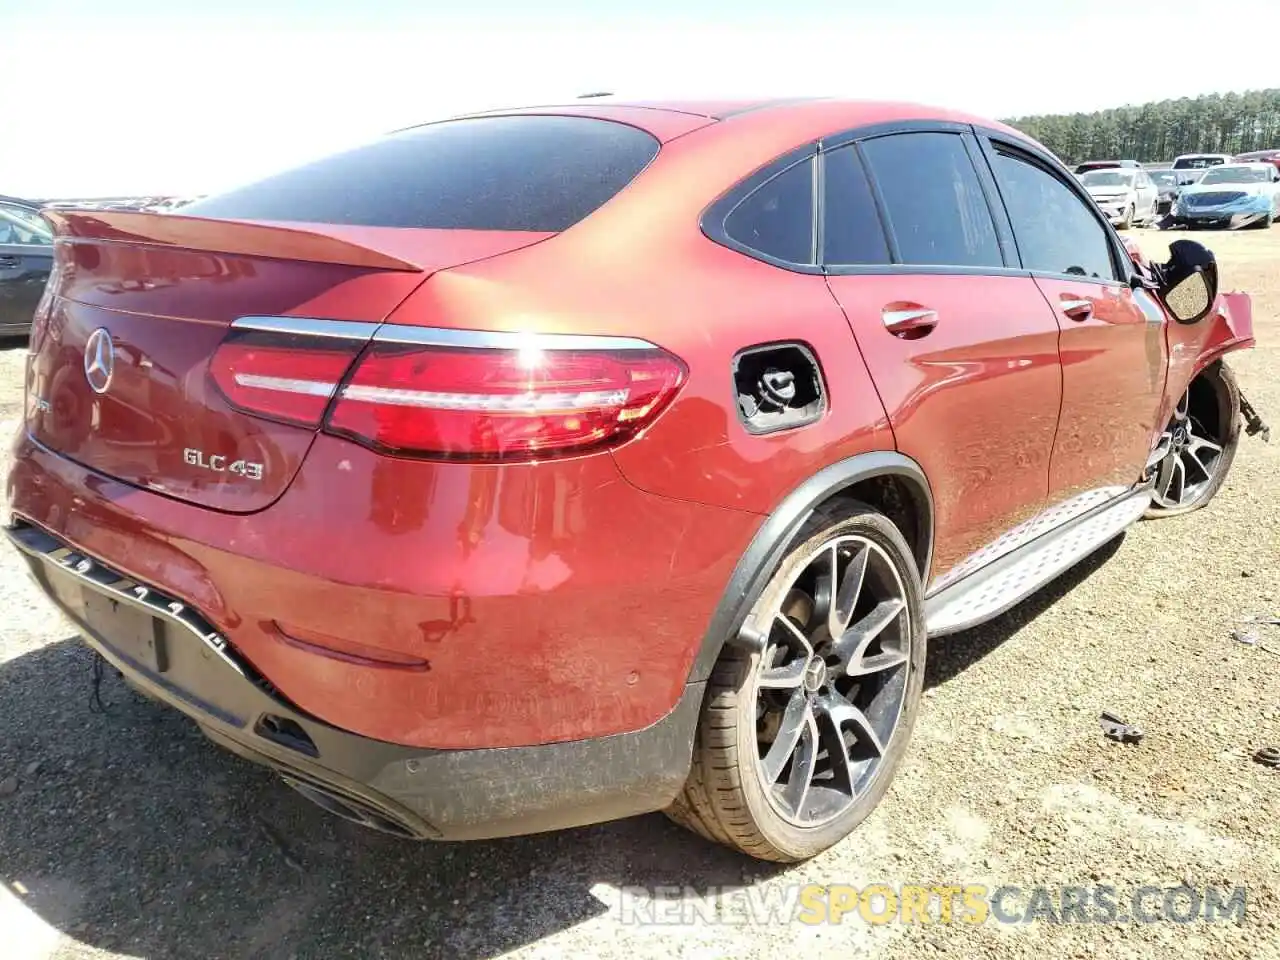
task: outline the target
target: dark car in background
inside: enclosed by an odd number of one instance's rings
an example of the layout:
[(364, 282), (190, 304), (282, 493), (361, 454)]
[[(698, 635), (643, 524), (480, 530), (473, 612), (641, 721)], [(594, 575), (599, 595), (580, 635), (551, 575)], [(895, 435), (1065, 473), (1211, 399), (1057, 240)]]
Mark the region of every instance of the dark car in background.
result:
[(1179, 186), (1177, 174), (1170, 168), (1162, 169), (1148, 169), (1147, 173), (1151, 180), (1156, 185), (1158, 192), (1156, 207), (1156, 215), (1167, 215), (1171, 210), (1178, 194)]
[(15, 198), (0, 196), (0, 338), (29, 333), (36, 306), (43, 292), (52, 267), (53, 257), (52, 229), (35, 205)]

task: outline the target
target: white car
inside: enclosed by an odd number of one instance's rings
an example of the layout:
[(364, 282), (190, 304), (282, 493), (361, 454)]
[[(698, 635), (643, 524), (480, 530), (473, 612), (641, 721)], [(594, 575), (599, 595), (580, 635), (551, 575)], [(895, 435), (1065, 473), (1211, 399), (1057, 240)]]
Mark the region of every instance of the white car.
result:
[(1280, 169), (1269, 163), (1240, 163), (1215, 166), (1205, 171), (1197, 181), (1182, 188), (1174, 207), (1174, 224), (1187, 226), (1214, 225), (1237, 227), (1252, 225), (1267, 229), (1280, 215)]
[(1202, 153), (1177, 156), (1171, 166), (1177, 176), (1179, 185), (1187, 185), (1196, 181), (1205, 170), (1213, 166), (1229, 163), (1234, 159), (1228, 154), (1219, 154)]
[(1124, 229), (1135, 223), (1150, 223), (1156, 219), (1159, 189), (1144, 169), (1124, 168), (1089, 170), (1079, 175), (1079, 180), (1112, 223), (1119, 229)]

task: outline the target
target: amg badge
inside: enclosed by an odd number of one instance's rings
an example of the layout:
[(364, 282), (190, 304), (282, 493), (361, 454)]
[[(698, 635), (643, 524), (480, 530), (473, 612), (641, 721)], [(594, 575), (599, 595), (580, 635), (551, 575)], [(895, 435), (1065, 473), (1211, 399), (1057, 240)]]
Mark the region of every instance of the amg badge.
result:
[(214, 472), (227, 472), (239, 475), (251, 480), (260, 481), (263, 477), (264, 469), (263, 464), (240, 459), (232, 461), (225, 455), (208, 455), (203, 451), (192, 448), (184, 448), (184, 463)]

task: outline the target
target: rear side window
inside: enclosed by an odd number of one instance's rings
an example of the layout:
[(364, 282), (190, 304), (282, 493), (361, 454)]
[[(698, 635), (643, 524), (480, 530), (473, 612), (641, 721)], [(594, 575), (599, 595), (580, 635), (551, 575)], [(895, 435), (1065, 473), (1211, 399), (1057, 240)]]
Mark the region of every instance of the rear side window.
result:
[(560, 232), (589, 215), (623, 189), (657, 154), (660, 143), (649, 134), (631, 126), (592, 118), (555, 116), (512, 116), (461, 119), (415, 128), (184, 207), (181, 214), (203, 217), (395, 227)]
[(1107, 230), (1082, 199), (1064, 183), (1047, 171), (1004, 150), (997, 148), (994, 170), (1024, 266), (1028, 269), (1108, 280), (1117, 279)]
[(824, 203), (824, 262), (832, 265), (887, 264), (891, 262), (881, 223), (861, 161), (855, 147), (843, 147), (825, 155), (823, 175), (825, 196)]
[(794, 165), (753, 191), (733, 209), (724, 222), (725, 233), (735, 241), (775, 259), (795, 264), (813, 264), (813, 231), (813, 162), (809, 158)]
[(902, 262), (909, 264), (981, 267), (1003, 267), (1003, 262), (994, 224), (981, 185), (960, 134), (933, 132), (893, 134), (863, 142), (862, 147), (872, 175), (880, 191)]

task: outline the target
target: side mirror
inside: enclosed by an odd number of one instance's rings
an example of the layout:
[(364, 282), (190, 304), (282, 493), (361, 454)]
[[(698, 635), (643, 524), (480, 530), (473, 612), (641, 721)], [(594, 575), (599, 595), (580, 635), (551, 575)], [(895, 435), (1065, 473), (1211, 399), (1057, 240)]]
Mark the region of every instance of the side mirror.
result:
[(1218, 289), (1218, 275), (1215, 256), (1208, 248), (1194, 241), (1182, 239), (1170, 244), (1170, 260), (1160, 267), (1158, 291), (1169, 311), (1176, 321), (1183, 324), (1196, 323), (1208, 314), (1216, 298)]

